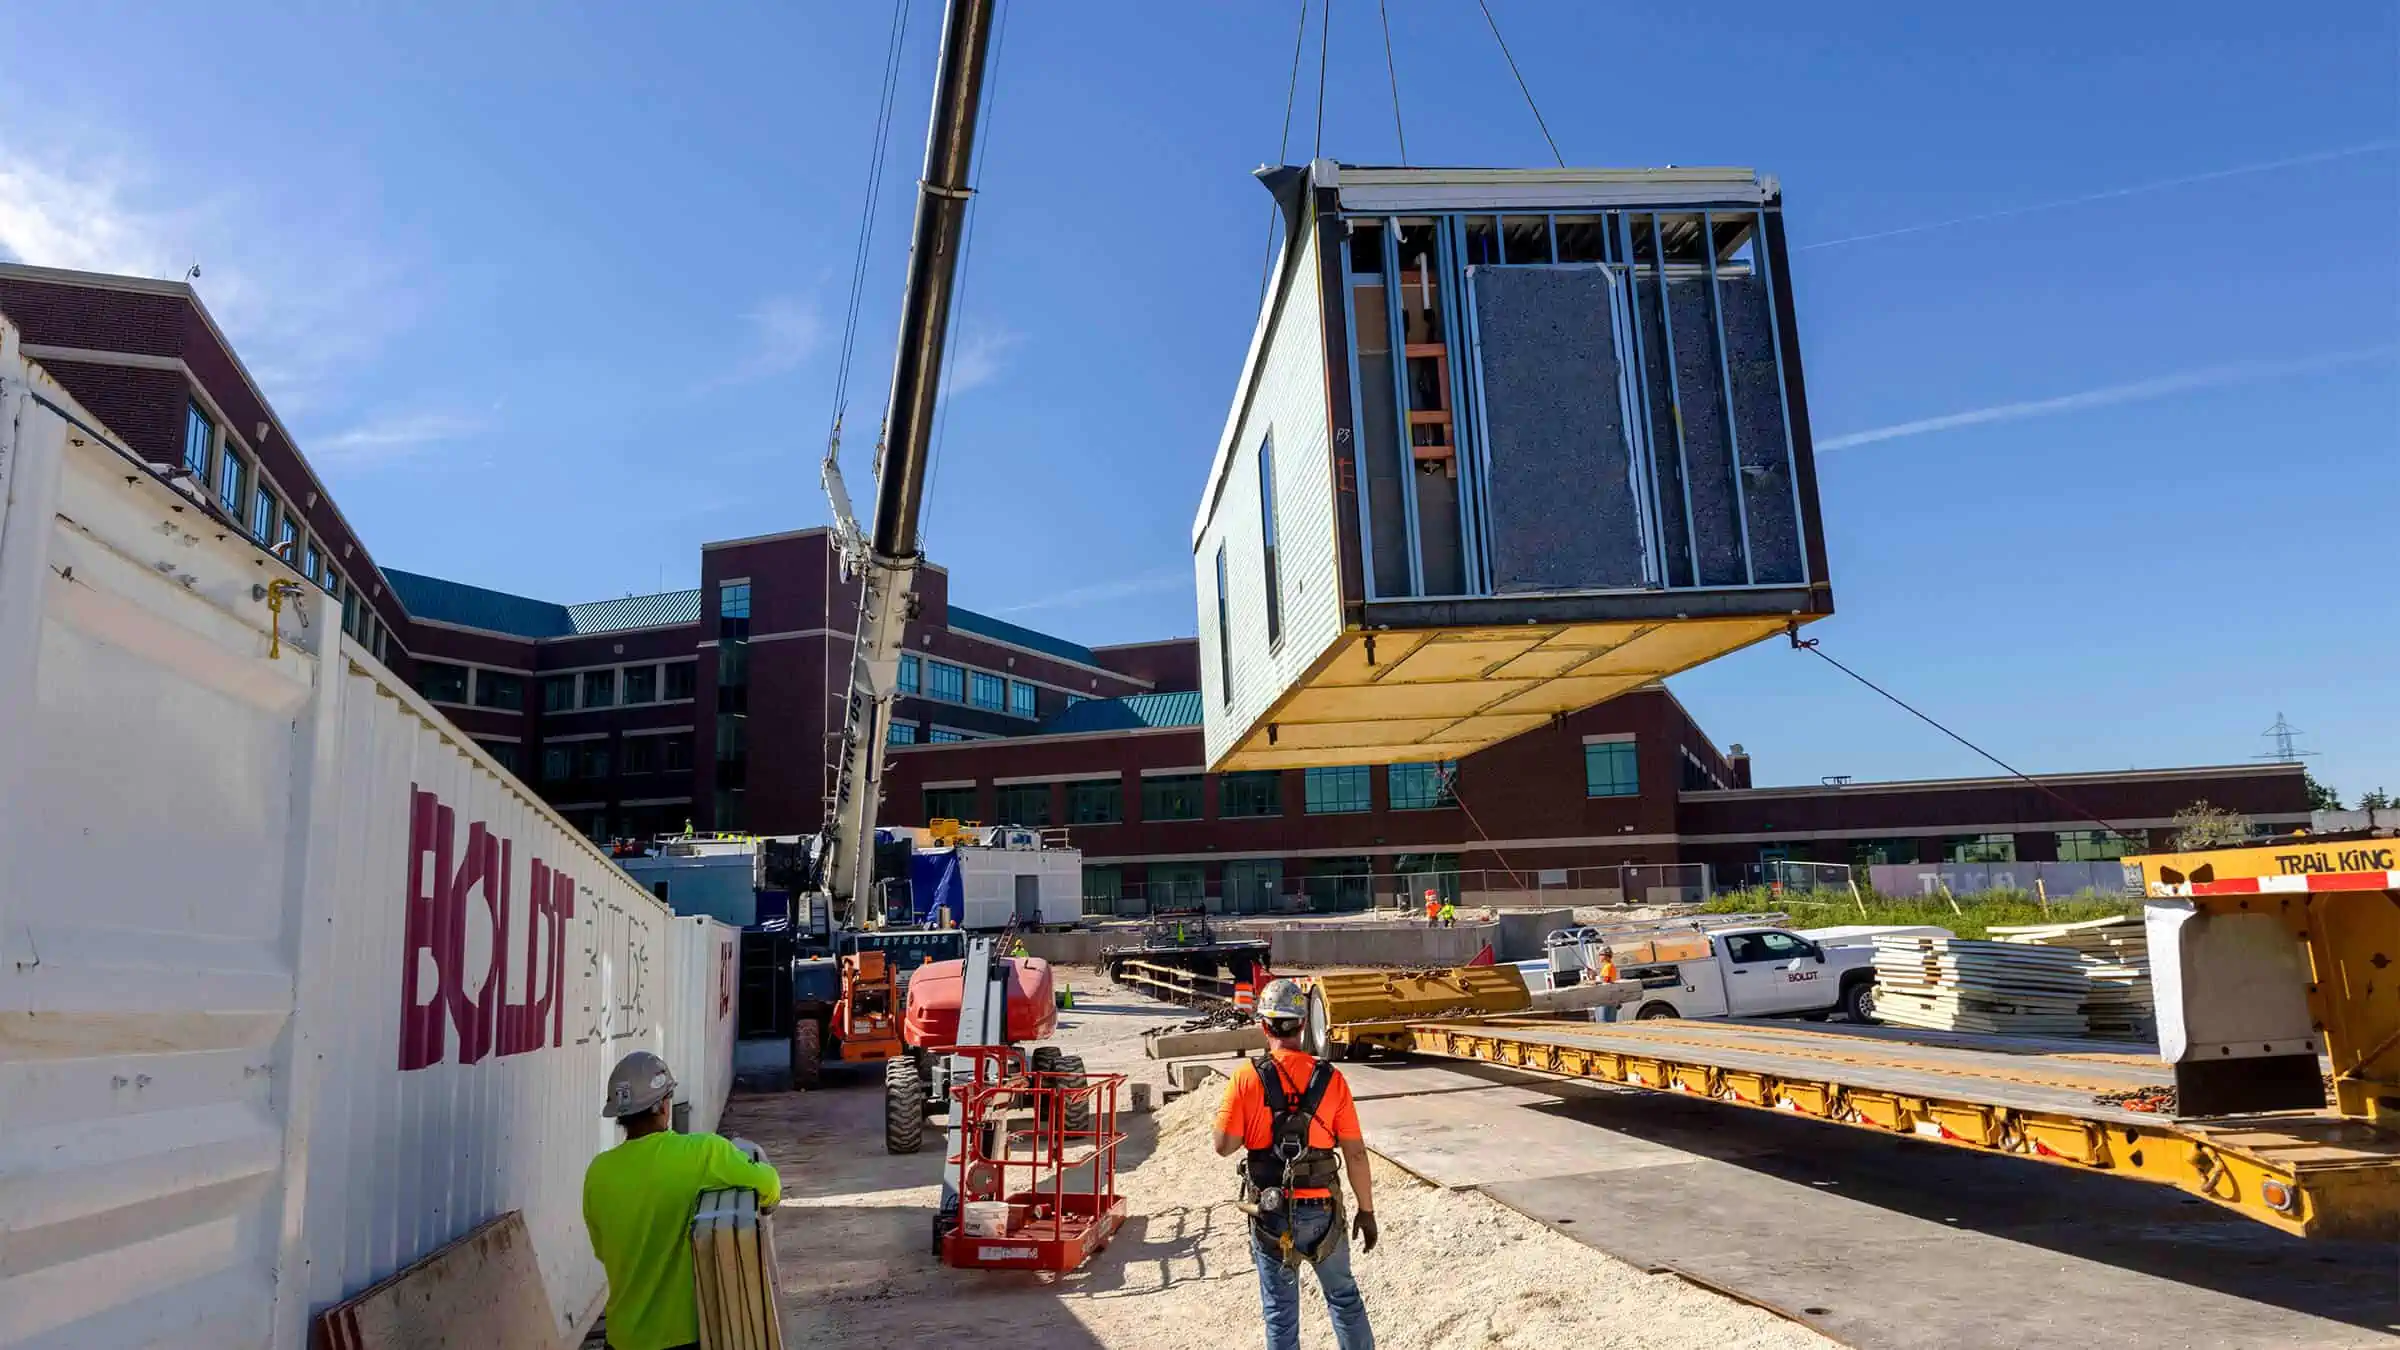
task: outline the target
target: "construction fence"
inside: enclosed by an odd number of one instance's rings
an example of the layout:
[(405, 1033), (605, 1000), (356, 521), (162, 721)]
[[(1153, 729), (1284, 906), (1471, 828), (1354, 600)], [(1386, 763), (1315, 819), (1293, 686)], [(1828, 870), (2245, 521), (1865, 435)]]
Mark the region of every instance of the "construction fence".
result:
[[(1241, 915), (1332, 914), (1381, 910), (1419, 911), (1429, 899), (1475, 908), (1519, 908), (1696, 904), (1729, 887), (1709, 863), (1633, 864), (1569, 868), (1328, 871), (1289, 879), (1261, 864), (1228, 863), (1221, 883), (1206, 884), (1195, 865), (1186, 872), (1177, 864), (1152, 869), (1178, 873), (1166, 881), (1118, 882), (1108, 869), (1086, 869), (1084, 911), (1087, 918), (1140, 917), (1151, 913), (1195, 910)], [(1851, 869), (1838, 865), (1784, 863), (1777, 883), (1791, 890), (1846, 889)], [(1738, 878), (1732, 885), (1763, 884)]]

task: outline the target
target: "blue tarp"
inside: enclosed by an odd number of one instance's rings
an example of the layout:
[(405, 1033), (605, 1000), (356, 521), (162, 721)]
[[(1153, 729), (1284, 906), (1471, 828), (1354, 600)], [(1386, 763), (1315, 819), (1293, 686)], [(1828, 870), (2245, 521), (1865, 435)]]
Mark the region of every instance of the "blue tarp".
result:
[(931, 926), (936, 907), (947, 906), (953, 924), (964, 920), (963, 882), (957, 850), (946, 849), (916, 851), (912, 856), (910, 874), (913, 919), (920, 925)]

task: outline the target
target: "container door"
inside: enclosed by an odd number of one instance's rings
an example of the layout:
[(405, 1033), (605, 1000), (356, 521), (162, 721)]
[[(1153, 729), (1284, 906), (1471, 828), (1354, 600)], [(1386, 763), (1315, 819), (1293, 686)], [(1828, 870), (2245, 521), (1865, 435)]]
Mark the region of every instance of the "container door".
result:
[(1013, 878), (1014, 890), (1013, 897), (1015, 918), (1020, 925), (1033, 926), (1041, 923), (1040, 900), (1041, 879), (1038, 873), (1018, 873)]

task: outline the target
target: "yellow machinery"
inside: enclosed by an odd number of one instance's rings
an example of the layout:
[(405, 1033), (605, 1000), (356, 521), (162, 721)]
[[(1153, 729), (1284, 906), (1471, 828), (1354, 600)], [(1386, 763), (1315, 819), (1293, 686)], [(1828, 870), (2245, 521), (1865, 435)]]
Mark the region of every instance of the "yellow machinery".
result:
[(2158, 1056), (2108, 1044), (1852, 1026), (1727, 1020), (1602, 1023), (1532, 1015), (1533, 1001), (1513, 967), (1318, 976), (1311, 996), (1311, 1044), (1333, 1057), (1356, 1045), (1412, 1051), (1693, 1096), (2169, 1185), (2299, 1236), (2400, 1238), (2400, 840), (2295, 839), (2280, 845), (2127, 859), (2143, 890), (2162, 1045)]

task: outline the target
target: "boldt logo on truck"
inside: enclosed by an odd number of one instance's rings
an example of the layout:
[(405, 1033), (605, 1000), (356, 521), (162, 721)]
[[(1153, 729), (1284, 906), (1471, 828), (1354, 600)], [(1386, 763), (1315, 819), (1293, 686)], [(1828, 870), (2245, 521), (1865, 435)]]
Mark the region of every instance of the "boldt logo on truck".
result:
[[(455, 811), (432, 792), (412, 788), (398, 1067), (407, 1072), (440, 1063), (449, 1055), (449, 1032), (457, 1032), (459, 1063), (475, 1064), (490, 1054), (512, 1055), (563, 1043), (565, 926), (574, 913), (576, 887), (571, 876), (533, 858), (523, 896), (512, 894), (513, 844), (477, 821), (459, 838)], [(506, 962), (513, 933), (522, 933), (524, 1001), (510, 1002)], [(492, 936), (488, 960), (469, 970), (466, 938), (471, 924), (487, 927)]]

